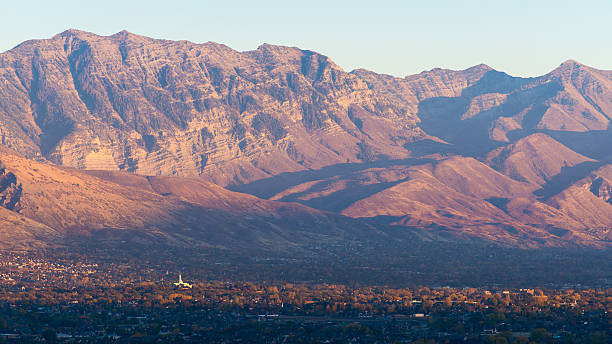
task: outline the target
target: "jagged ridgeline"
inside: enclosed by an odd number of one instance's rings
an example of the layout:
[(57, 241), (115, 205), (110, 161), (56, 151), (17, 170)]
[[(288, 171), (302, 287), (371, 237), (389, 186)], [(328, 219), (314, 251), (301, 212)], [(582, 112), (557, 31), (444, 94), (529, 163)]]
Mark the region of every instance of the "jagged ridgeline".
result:
[[(610, 245), (612, 218), (610, 195), (612, 135), (608, 129), (612, 111), (612, 73), (568, 61), (543, 77), (516, 78), (482, 64), (462, 71), (437, 69), (402, 78), (361, 70), (346, 72), (325, 56), (308, 50), (264, 44), (253, 51), (239, 52), (221, 44), (159, 40), (122, 32), (106, 37), (70, 29), (49, 39), (28, 41), (0, 55), (0, 142), (29, 159), (86, 170), (123, 171), (145, 176), (174, 176), (166, 185), (185, 185), (197, 180), (205, 191), (220, 186), (259, 197), (258, 202), (281, 208), (288, 202), (303, 203), (302, 212), (330, 218), (320, 223), (343, 221), (359, 227), (418, 229), (421, 237), (452, 236), (456, 238), (476, 238), (520, 246)], [(33, 186), (25, 185), (35, 172), (17, 172), (15, 165), (3, 170), (0, 180), (3, 209), (16, 214), (26, 214), (44, 227), (90, 233), (93, 223), (74, 223), (50, 213), (44, 220), (36, 209), (45, 209)], [(178, 220), (178, 204), (158, 206), (160, 223), (108, 221), (95, 225), (103, 229), (156, 228), (164, 233), (178, 221), (186, 228), (196, 228), (199, 220)], [(102, 172), (90, 177), (121, 185), (130, 179), (130, 186), (151, 193), (149, 182)], [(173, 192), (153, 192), (163, 204)], [(281, 227), (291, 232), (294, 219), (285, 218)], [(94, 212), (94, 205), (67, 214)], [(344, 224), (330, 226), (344, 233), (351, 233)], [(267, 220), (255, 228), (272, 228)], [(83, 197), (85, 204), (99, 200)], [(183, 199), (189, 187), (178, 192)]]
[(362, 161), (381, 155), (397, 158), (406, 158), (410, 154), (402, 145), (423, 135), (407, 105), (380, 97), (357, 75), (344, 72), (328, 58), (319, 54), (294, 48), (263, 45), (256, 50), (242, 53), (216, 43), (196, 44), (184, 41), (176, 42), (152, 39), (123, 32), (106, 38), (72, 29), (47, 40), (28, 41), (0, 56), (3, 86), (0, 94), (3, 143), (32, 158), (44, 159), (59, 164), (85, 169), (125, 170), (146, 175), (202, 176), (221, 185), (247, 182), (284, 172), (291, 172), (341, 163)]

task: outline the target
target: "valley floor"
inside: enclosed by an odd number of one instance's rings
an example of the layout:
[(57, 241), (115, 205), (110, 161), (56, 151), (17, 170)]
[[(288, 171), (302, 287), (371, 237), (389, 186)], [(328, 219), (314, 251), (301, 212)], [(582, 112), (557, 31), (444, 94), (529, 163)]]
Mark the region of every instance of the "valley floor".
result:
[[(193, 286), (175, 286), (172, 274), (154, 281), (132, 275), (104, 276), (97, 264), (64, 265), (58, 262), (46, 267), (44, 263), (18, 258), (3, 266), (0, 287), (0, 341), (27, 343), (156, 343), (390, 343), (606, 343), (611, 323), (612, 289), (595, 288), (574, 289), (526, 288), (521, 289), (485, 288), (430, 288), (426, 287), (398, 288), (379, 286), (358, 287), (339, 284), (304, 284), (259, 282), (189, 281)], [(44, 267), (43, 278), (27, 278), (17, 272), (30, 270), (33, 266)]]
[[(347, 343), (465, 343), (606, 343), (610, 335), (612, 296), (608, 251), (518, 250), (476, 245), (472, 246), (436, 243), (403, 254), (398, 250), (367, 247), (312, 248), (312, 254), (288, 256), (250, 253), (249, 258), (220, 250), (175, 252), (152, 249), (110, 251), (101, 247), (82, 247), (88, 255), (53, 251), (33, 253), (2, 252), (0, 258), (0, 342), (127, 343), (253, 343)], [(190, 286), (176, 286), (179, 272)], [(363, 254), (346, 254), (359, 248)]]

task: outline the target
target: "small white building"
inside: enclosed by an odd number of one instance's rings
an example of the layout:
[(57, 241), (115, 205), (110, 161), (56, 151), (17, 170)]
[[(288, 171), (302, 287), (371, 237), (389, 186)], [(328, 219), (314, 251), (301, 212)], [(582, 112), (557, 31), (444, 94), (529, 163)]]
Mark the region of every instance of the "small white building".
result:
[(179, 281), (173, 284), (176, 286), (176, 287), (190, 289), (192, 288), (192, 284), (186, 283), (182, 281), (182, 277), (180, 273), (179, 275)]

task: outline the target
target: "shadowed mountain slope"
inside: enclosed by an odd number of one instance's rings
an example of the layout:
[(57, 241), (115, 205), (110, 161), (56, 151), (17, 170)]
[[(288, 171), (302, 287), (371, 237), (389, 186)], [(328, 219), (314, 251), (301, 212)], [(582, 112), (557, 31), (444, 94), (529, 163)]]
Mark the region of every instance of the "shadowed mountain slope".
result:
[(163, 177), (143, 177), (121, 172), (95, 171), (79, 171), (28, 160), (4, 148), (0, 148), (3, 176), (0, 232), (4, 247), (15, 248), (62, 246), (67, 242), (93, 240), (115, 242), (126, 240), (133, 242), (162, 244), (167, 246), (263, 249), (280, 251), (304, 249), (310, 245), (323, 243), (380, 240), (384, 235), (372, 227), (349, 218), (316, 210), (297, 204), (273, 202), (226, 190), (218, 186), (195, 178)]
[(566, 147), (545, 134), (538, 133), (526, 137), (519, 140), (513, 144), (500, 148), (492, 152), (488, 155), (487, 160), (490, 164), (503, 173), (516, 179), (538, 185), (543, 185), (553, 177), (561, 173), (564, 168), (571, 167), (587, 162), (594, 162), (594, 160), (577, 153)]

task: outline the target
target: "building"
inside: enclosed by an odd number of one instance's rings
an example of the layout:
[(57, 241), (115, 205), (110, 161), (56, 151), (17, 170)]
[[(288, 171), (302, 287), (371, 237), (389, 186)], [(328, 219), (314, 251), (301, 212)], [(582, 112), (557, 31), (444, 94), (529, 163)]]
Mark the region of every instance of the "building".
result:
[(191, 289), (192, 287), (192, 285), (188, 283), (183, 282), (181, 274), (179, 274), (179, 281), (173, 284), (178, 288)]

